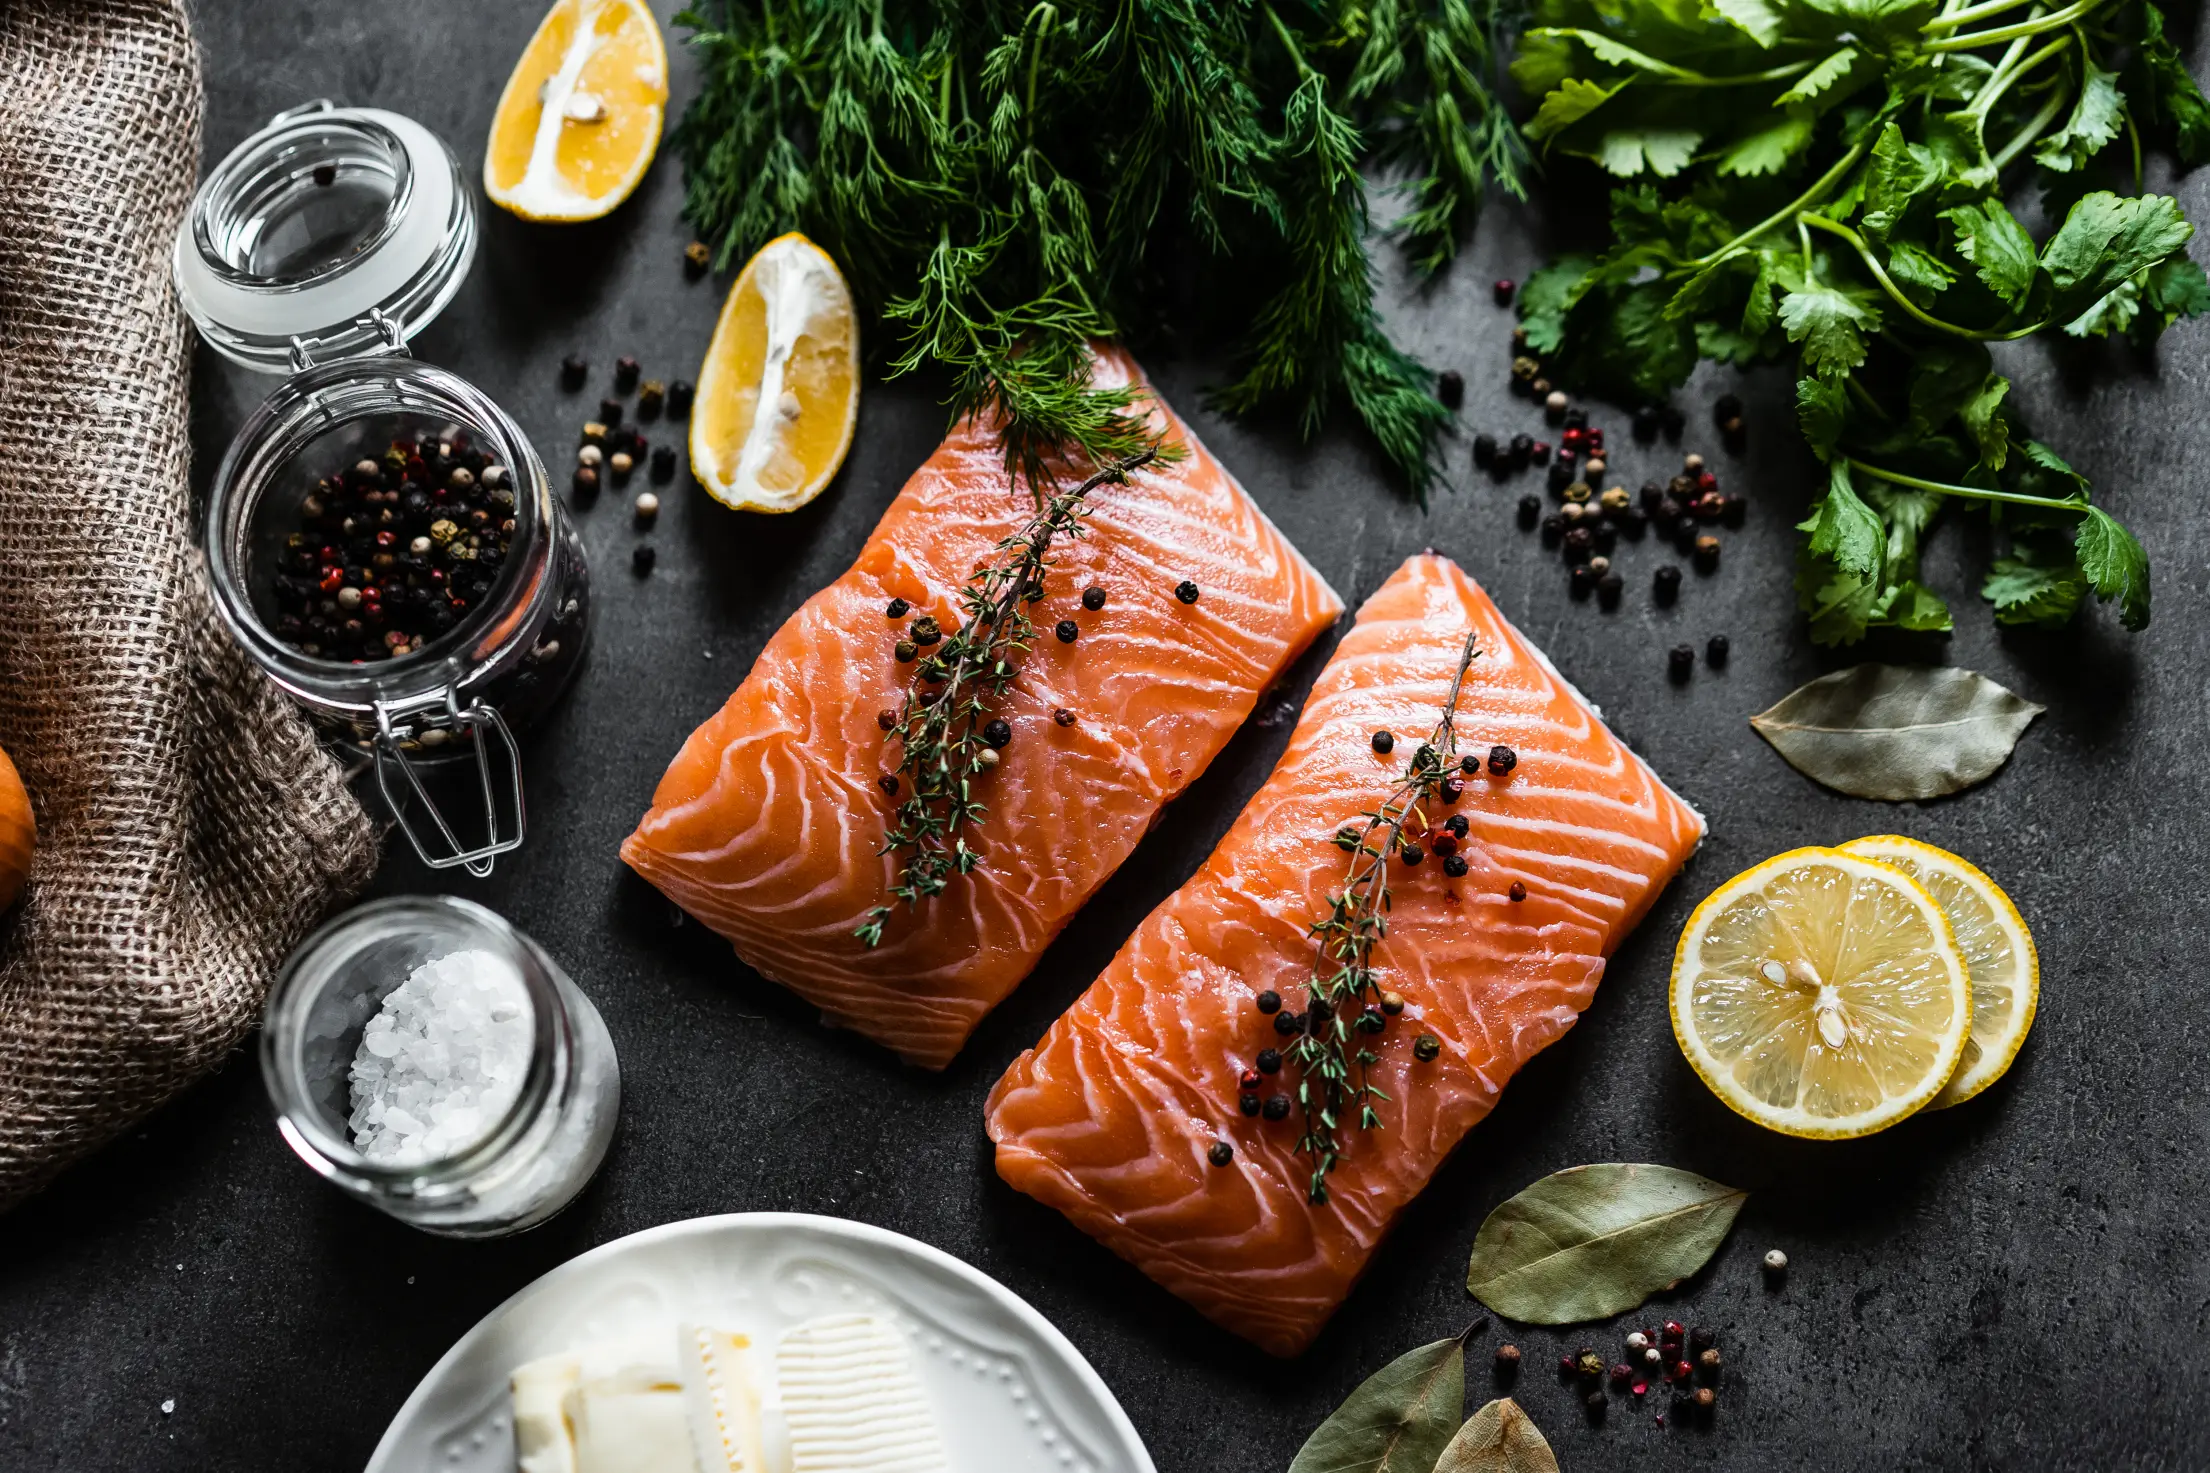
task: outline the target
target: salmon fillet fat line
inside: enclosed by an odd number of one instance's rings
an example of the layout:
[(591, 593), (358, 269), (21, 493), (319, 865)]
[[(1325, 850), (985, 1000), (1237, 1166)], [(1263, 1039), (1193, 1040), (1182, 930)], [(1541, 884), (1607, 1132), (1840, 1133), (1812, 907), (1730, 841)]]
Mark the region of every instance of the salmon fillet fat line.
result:
[[(986, 1109), (999, 1172), (1009, 1184), (1051, 1206), (1220, 1324), (1280, 1356), (1302, 1351), (1345, 1297), (1395, 1220), (1528, 1059), (1563, 1034), (1591, 1001), (1608, 955), (1702, 840), (1704, 821), (1606, 728), (1596, 713), (1454, 563), (1430, 554), (1409, 559), (1366, 603), (1316, 683), (1281, 762), (1200, 870), (1143, 922), (1092, 986), (995, 1087)], [(1509, 744), (1519, 759), (1508, 777), (1470, 777), (1454, 812), (1468, 818), (1467, 875), (1453, 880), (1436, 864), (1393, 868), (1388, 934), (1373, 956), (1380, 984), (1408, 1001), (1374, 1046), (1382, 1127), (1348, 1132), (1325, 1206), (1307, 1201), (1311, 1163), (1295, 1153), (1302, 1119), (1246, 1117), (1238, 1109), (1239, 1073), (1280, 1040), (1255, 999), (1265, 989), (1301, 1006), (1316, 954), (1307, 929), (1342, 883), (1347, 856), (1330, 838), (1392, 791), (1409, 750), (1435, 727), (1469, 628), (1480, 643), (1456, 710), (1461, 752)], [(1439, 1057), (1418, 1063), (1411, 1044), (1423, 1032), (1441, 1040)], [(1396, 756), (1377, 756), (1370, 737), (1383, 728), (1398, 736)], [(1295, 1095), (1292, 1067), (1266, 1085)], [(1217, 1141), (1234, 1147), (1224, 1167), (1208, 1159)]]
[[(895, 498), (851, 568), (792, 614), (723, 708), (691, 735), (659, 783), (652, 806), (620, 851), (635, 871), (732, 943), (745, 963), (817, 1004), (828, 1021), (856, 1029), (920, 1065), (944, 1067), (984, 1016), (1023, 980), (1051, 940), (1136, 847), (1163, 807), (1201, 774), (1288, 665), (1342, 613), (1342, 601), (1169, 409), (1153, 399), (1155, 422), (1184, 453), (1089, 493), (1085, 536), (1055, 541), (1046, 599), (1030, 608), (1040, 636), (997, 712), (1014, 730), (999, 765), (980, 781), (987, 817), (963, 831), (981, 865), (915, 910), (898, 904), (872, 950), (853, 933), (896, 881), (898, 858), (879, 852), (896, 803), (876, 782), (900, 762), (876, 715), (899, 706), (913, 671), (892, 653), (909, 620), (927, 614), (956, 629), (967, 579), (1033, 513), (1028, 495), (1009, 488), (997, 439), (971, 422), (958, 426)], [(1101, 384), (1142, 383), (1133, 361), (1109, 349), (1098, 360)], [(1050, 637), (1053, 624), (1072, 617), (1081, 629), (1073, 645)], [(1093, 583), (1107, 590), (1103, 609), (1085, 610), (1079, 595)], [(1174, 594), (1185, 579), (1201, 589), (1194, 605)], [(903, 621), (885, 617), (893, 598), (912, 606)], [(1075, 713), (1073, 726), (1055, 724), (1056, 708)]]

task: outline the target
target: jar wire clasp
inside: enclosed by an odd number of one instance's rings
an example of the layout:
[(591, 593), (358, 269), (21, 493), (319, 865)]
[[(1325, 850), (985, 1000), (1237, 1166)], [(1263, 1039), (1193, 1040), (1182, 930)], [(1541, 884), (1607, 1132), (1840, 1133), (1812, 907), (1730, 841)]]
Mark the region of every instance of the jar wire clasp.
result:
[[(381, 335), (386, 353), (403, 357), (412, 357), (402, 326), (380, 307), (374, 307), (363, 317), (356, 320), (356, 325), (369, 327)], [(316, 365), (310, 349), (310, 343), (319, 344), (323, 339), (305, 339), (296, 334), (290, 337), (289, 361), (292, 373), (301, 373)]]
[[(496, 856), (518, 848), (524, 840), (525, 824), (519, 745), (498, 709), (479, 702), (462, 709), (455, 690), (448, 686), (425, 697), (397, 702), (375, 701), (377, 732), (374, 744), (378, 786), (390, 811), (424, 865), (434, 870), (464, 866), (475, 878), (489, 877)], [(425, 787), (401, 743), (451, 740), (464, 731), (473, 735), (485, 820), (486, 843), (468, 849)], [(409, 814), (410, 807), (394, 789), (392, 774), (394, 767), (434, 826), (443, 847), (433, 855)], [(503, 749), (508, 773), (508, 803), (500, 805), (487, 735), (495, 736)], [(434, 727), (408, 719), (430, 712), (442, 702), (446, 723)]]

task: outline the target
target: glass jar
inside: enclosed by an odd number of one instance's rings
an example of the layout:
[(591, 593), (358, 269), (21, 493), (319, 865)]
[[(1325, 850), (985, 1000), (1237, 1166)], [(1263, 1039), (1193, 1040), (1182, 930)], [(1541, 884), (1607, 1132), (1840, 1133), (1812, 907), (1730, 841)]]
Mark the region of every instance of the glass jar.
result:
[[(502, 1236), (536, 1226), (568, 1204), (591, 1179), (608, 1149), (619, 1107), (620, 1075), (612, 1043), (597, 1009), (535, 942), (483, 906), (453, 897), (392, 897), (362, 905), (319, 930), (288, 961), (267, 1003), (260, 1049), (262, 1070), (284, 1140), (316, 1173), (395, 1218), (437, 1235), (467, 1238)], [(529, 1043), (513, 1102), (475, 1138), (433, 1159), (396, 1163), (365, 1156), (357, 1143), (352, 1075), (368, 1028), (394, 990), (427, 964), (464, 955), (466, 963), (522, 999)]]
[[(427, 128), (394, 113), (315, 102), (279, 115), (225, 158), (201, 186), (175, 246), (178, 293), (205, 341), (246, 368), (290, 375), (248, 419), (220, 462), (207, 505), (203, 539), (215, 605), (237, 643), (314, 719), (327, 738), (366, 756), (395, 818), (425, 865), (488, 874), (495, 856), (519, 846), (526, 828), (516, 730), (550, 707), (577, 669), (588, 639), (589, 579), (580, 544), (526, 435), (497, 404), (462, 378), (409, 358), (405, 342), (450, 302), (475, 254), (474, 196), (451, 153)], [(489, 582), (456, 620), (420, 571), (376, 578), (425, 601), (420, 642), (366, 662), (323, 657), (313, 640), (281, 628), (277, 600), (288, 536), (310, 522), (301, 509), (321, 480), (412, 440), (481, 450), (512, 491), (512, 535)], [(448, 818), (417, 769), (453, 766), (484, 810), (480, 823)], [(338, 558), (366, 567), (361, 550), (347, 546)]]

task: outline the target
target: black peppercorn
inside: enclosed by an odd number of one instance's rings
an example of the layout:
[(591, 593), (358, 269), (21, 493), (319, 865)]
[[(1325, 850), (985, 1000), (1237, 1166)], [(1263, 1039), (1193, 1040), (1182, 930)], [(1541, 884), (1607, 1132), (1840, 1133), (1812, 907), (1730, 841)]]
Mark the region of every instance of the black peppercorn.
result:
[(1299, 1033), (1303, 1026), (1300, 1016), (1291, 1011), (1279, 1011), (1274, 1016), (1274, 1027), (1277, 1034), (1285, 1037)]
[(1403, 864), (1408, 867), (1414, 867), (1421, 863), (1424, 857), (1424, 850), (1417, 844), (1407, 843), (1399, 850), (1399, 856)]
[(1492, 776), (1501, 777), (1508, 775), (1516, 768), (1517, 760), (1516, 750), (1507, 745), (1498, 744), (1491, 747), (1486, 760), (1487, 769)]
[(1010, 724), (1001, 717), (987, 723), (982, 734), (984, 742), (991, 748), (1002, 748), (1009, 744), (1013, 734)]
[(1290, 1097), (1284, 1093), (1276, 1093), (1266, 1098), (1263, 1105), (1264, 1118), (1270, 1121), (1279, 1121), (1287, 1118), (1293, 1106)]
[(1446, 778), (1439, 784), (1438, 793), (1441, 802), (1447, 805), (1458, 803), (1463, 795), (1463, 784), (1455, 777)]
[(1721, 394), (1714, 403), (1713, 410), (1714, 424), (1722, 424), (1729, 419), (1737, 419), (1741, 416), (1743, 408), (1742, 402), (1738, 396), (1732, 393)]
[(910, 663), (918, 657), (918, 646), (912, 639), (900, 639), (894, 647), (894, 656), (899, 663)]
[(1509, 279), (1499, 279), (1492, 285), (1492, 296), (1498, 306), (1509, 306), (1516, 290), (1516, 283)]
[(621, 426), (623, 415), (623, 406), (617, 399), (603, 397), (598, 407), (597, 420), (611, 430)]
[(676, 469), (676, 452), (672, 446), (662, 445), (653, 449), (650, 461), (650, 476), (653, 481), (664, 483), (672, 479)]
[(1061, 643), (1072, 644), (1078, 639), (1080, 632), (1078, 624), (1073, 619), (1066, 619), (1058, 622), (1054, 627), (1055, 636)]
[(1660, 411), (1661, 427), (1666, 439), (1678, 443), (1685, 426), (1685, 419), (1678, 407), (1669, 404), (1661, 407)]
[(561, 384), (564, 389), (574, 391), (582, 386), (587, 376), (588, 366), (585, 360), (579, 355), (569, 355), (563, 361), (561, 367)]
[(1255, 1005), (1262, 1014), (1269, 1015), (1278, 1013), (1282, 1007), (1282, 999), (1278, 991), (1268, 989), (1256, 994)]
[(1658, 408), (1653, 405), (1645, 405), (1635, 411), (1633, 419), (1632, 432), (1636, 440), (1645, 443), (1655, 441), (1660, 431), (1662, 420)]
[(1392, 732), (1385, 729), (1375, 731), (1370, 738), (1372, 749), (1378, 754), (1387, 755), (1393, 750), (1394, 737)]
[(1441, 1047), (1440, 1040), (1433, 1034), (1421, 1034), (1415, 1040), (1413, 1050), (1415, 1058), (1421, 1062), (1430, 1062), (1439, 1055)]
[(919, 647), (930, 647), (940, 642), (943, 637), (939, 623), (930, 615), (923, 615), (914, 621), (910, 628), (911, 637)]
[(1721, 517), (1722, 524), (1731, 529), (1741, 528), (1746, 520), (1746, 500), (1740, 495), (1725, 497)]
[(1727, 636), (1719, 634), (1711, 636), (1707, 642), (1706, 653), (1706, 663), (1713, 668), (1722, 668), (1727, 664), (1730, 648)]
[(1283, 1061), (1281, 1053), (1276, 1049), (1261, 1049), (1254, 1062), (1261, 1074), (1274, 1074), (1280, 1071)]
[(1261, 1103), (1259, 1096), (1254, 1093), (1245, 1092), (1239, 1095), (1238, 1104), (1240, 1112), (1246, 1116), (1255, 1116), (1259, 1114)]
[(1464, 396), (1464, 381), (1462, 375), (1454, 370), (1445, 370), (1439, 374), (1436, 387), (1437, 397), (1445, 407), (1455, 410), (1462, 404)]
[(1709, 1349), (1713, 1346), (1715, 1338), (1709, 1328), (1697, 1327), (1689, 1330), (1687, 1336), (1687, 1343), (1690, 1349), (1699, 1353)]
[(1054, 709), (1053, 716), (1054, 723), (1061, 727), (1071, 727), (1075, 725), (1078, 719), (1073, 711), (1067, 708), (1062, 707)]
[(1470, 827), (1469, 820), (1462, 814), (1452, 816), (1445, 822), (1444, 827), (1453, 837), (1462, 840), (1467, 837)]
[(1682, 577), (1680, 570), (1677, 566), (1667, 565), (1659, 568), (1654, 575), (1653, 590), (1657, 602), (1662, 605), (1669, 605), (1677, 599)]
[(1552, 446), (1546, 441), (1535, 441), (1530, 450), (1529, 459), (1534, 465), (1545, 466), (1549, 464), (1553, 453)]
[(640, 366), (637, 359), (632, 356), (625, 355), (617, 359), (614, 371), (614, 381), (617, 391), (627, 393), (636, 386), (640, 373)]
[(1563, 535), (1563, 552), (1568, 561), (1576, 564), (1584, 562), (1594, 552), (1594, 534), (1588, 527), (1573, 526)]
[(1517, 511), (1518, 523), (1522, 530), (1532, 530), (1537, 526), (1541, 516), (1542, 506), (1540, 499), (1533, 495), (1526, 495), (1519, 500)]
[(900, 785), (898, 777), (894, 774), (885, 773), (878, 777), (877, 784), (885, 794), (894, 797), (898, 793)]
[[(1468, 753), (1460, 758), (1460, 769), (1462, 773), (1470, 776), (1478, 773), (1481, 768), (1481, 758)], [(1463, 837), (1463, 831), (1458, 831), (1459, 837)]]
[(1599, 521), (1593, 528), (1591, 532), (1595, 550), (1598, 554), (1607, 556), (1616, 549), (1617, 530), (1608, 523)]
[(1686, 681), (1693, 672), (1694, 652), (1691, 646), (1683, 644), (1672, 647), (1668, 657), (1668, 674), (1676, 683)]
[(1621, 574), (1615, 571), (1607, 573), (1598, 580), (1596, 590), (1600, 605), (1607, 610), (1612, 610), (1618, 607), (1623, 596), (1624, 580)]
[(1494, 435), (1486, 433), (1479, 433), (1473, 439), (1473, 459), (1476, 466), (1489, 467), (1497, 460), (1498, 444)]
[(672, 418), (682, 418), (688, 415), (693, 403), (695, 388), (689, 381), (671, 380), (667, 388), (666, 413)]
[(1551, 464), (1548, 471), (1546, 481), (1549, 490), (1554, 493), (1561, 493), (1577, 479), (1575, 464), (1562, 450)]
[(886, 606), (886, 617), (892, 620), (902, 619), (910, 610), (910, 605), (908, 601), (900, 597), (893, 597)]
[(1533, 455), (1535, 442), (1530, 434), (1519, 433), (1512, 436), (1508, 444), (1509, 455), (1514, 468), (1524, 468), (1530, 461)]
[(650, 544), (640, 544), (634, 550), (632, 556), (633, 572), (640, 576), (648, 575), (653, 569), (656, 563), (656, 549)]
[(1174, 591), (1178, 600), (1186, 605), (1192, 605), (1197, 602), (1200, 596), (1200, 589), (1194, 581), (1186, 580), (1177, 585)]
[(1443, 871), (1449, 878), (1461, 878), (1468, 873), (1469, 865), (1463, 856), (1453, 853), (1443, 860)]
[(1084, 590), (1081, 596), (1081, 603), (1084, 608), (1093, 612), (1103, 608), (1107, 600), (1107, 591), (1103, 586), (1093, 584)]
[(1208, 1159), (1214, 1167), (1226, 1167), (1232, 1162), (1234, 1154), (1233, 1146), (1225, 1140), (1216, 1140), (1208, 1150)]
[(1587, 410), (1577, 407), (1566, 410), (1563, 415), (1562, 422), (1564, 428), (1586, 430), (1588, 426)]

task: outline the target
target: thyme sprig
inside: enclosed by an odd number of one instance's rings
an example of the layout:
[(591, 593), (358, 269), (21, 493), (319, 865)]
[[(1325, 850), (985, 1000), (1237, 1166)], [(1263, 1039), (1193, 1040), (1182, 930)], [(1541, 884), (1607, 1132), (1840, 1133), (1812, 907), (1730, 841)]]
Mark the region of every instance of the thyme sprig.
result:
[(1317, 947), (1304, 1017), (1305, 1027), (1286, 1053), (1300, 1075), (1297, 1094), (1305, 1125), (1296, 1149), (1313, 1160), (1308, 1197), (1315, 1206), (1328, 1202), (1327, 1179), (1341, 1159), (1346, 1118), (1355, 1112), (1357, 1129), (1377, 1129), (1383, 1123), (1372, 1103), (1390, 1098), (1371, 1081), (1371, 1068), (1380, 1058), (1355, 1034), (1376, 1035), (1387, 1025), (1372, 961), (1374, 950), (1386, 937), (1391, 898), (1389, 860), (1410, 852), (1417, 858), (1418, 840), (1429, 826), (1428, 813), (1457, 767), (1456, 709), (1468, 669), (1479, 653), (1476, 633), (1469, 633), (1439, 721), (1427, 741), (1416, 749), (1395, 789), (1379, 807), (1364, 813), (1365, 827), (1344, 826), (1334, 841), (1351, 855), (1342, 890), (1330, 895), (1327, 914), (1309, 929)]
[[(901, 760), (895, 771), (906, 794), (885, 834), (880, 853), (904, 855), (900, 878), (889, 894), (912, 909), (946, 889), (954, 877), (972, 872), (980, 861), (962, 831), (986, 817), (988, 807), (973, 794), (975, 778), (997, 763), (997, 750), (985, 735), (993, 711), (1012, 685), (1035, 634), (1025, 606), (1041, 599), (1052, 562), (1048, 551), (1057, 537), (1081, 537), (1089, 492), (1104, 483), (1125, 483), (1128, 474), (1159, 457), (1155, 445), (1113, 462), (1072, 488), (1052, 493), (1020, 530), (997, 543), (995, 561), (977, 570), (960, 596), (964, 617), (959, 629), (917, 662), (916, 676), (886, 740), (901, 743)], [(893, 902), (872, 908), (854, 934), (868, 947), (879, 945)], [(915, 625), (935, 626), (925, 614)]]

